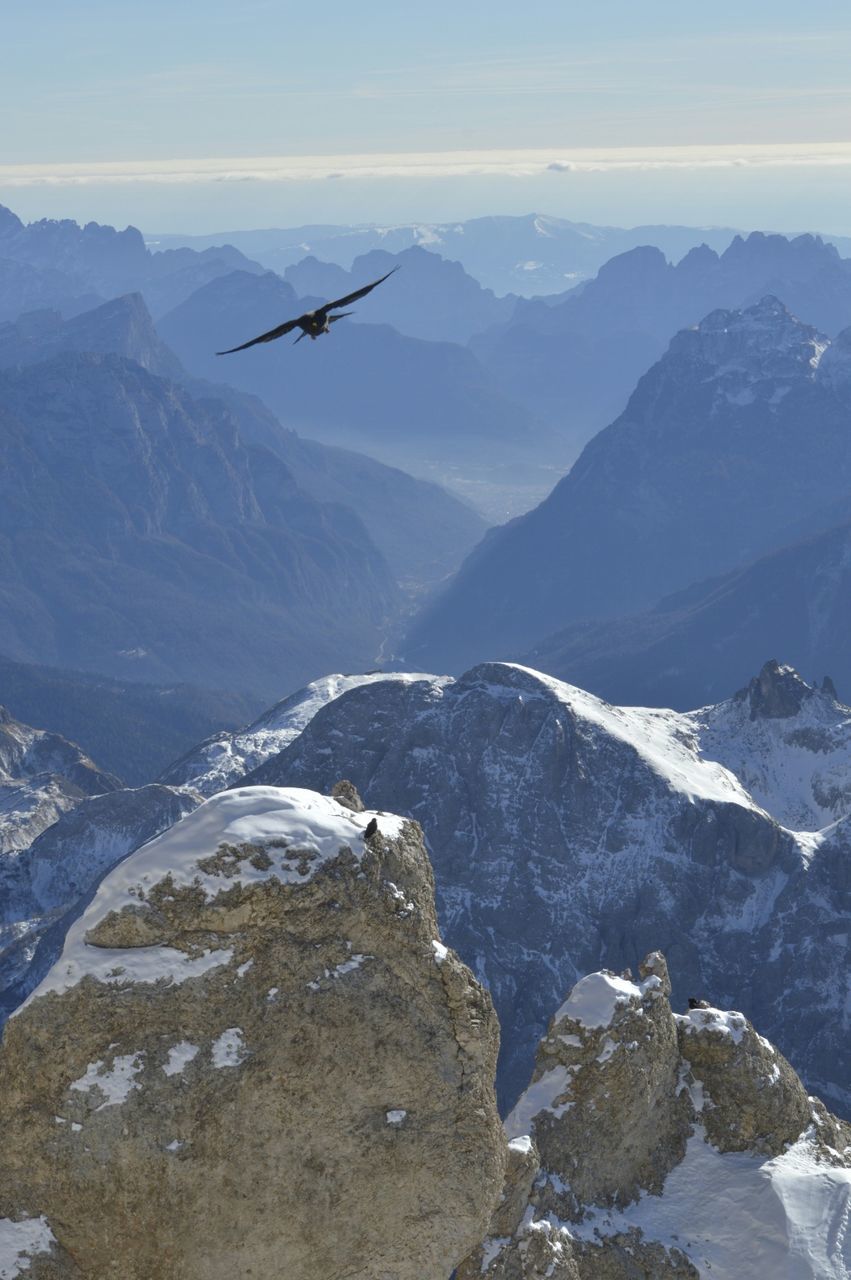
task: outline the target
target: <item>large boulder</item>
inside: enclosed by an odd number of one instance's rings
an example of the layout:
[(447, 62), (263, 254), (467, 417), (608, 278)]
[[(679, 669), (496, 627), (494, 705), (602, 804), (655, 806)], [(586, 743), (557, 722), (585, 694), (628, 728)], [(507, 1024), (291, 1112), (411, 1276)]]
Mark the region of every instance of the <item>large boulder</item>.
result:
[(457, 957), (439, 942), (430, 866), (418, 825), (380, 813), (358, 811), (312, 792), (248, 786), (216, 796), (114, 869), (68, 933), (63, 954), (8, 1025), (0, 1051), (0, 1236), (40, 1246), (26, 1274), (105, 1280), (221, 1280), (278, 1275), (308, 1280), (443, 1280), (484, 1234), (502, 1183), (506, 1151), (492, 1089), (499, 1032), (490, 999)]

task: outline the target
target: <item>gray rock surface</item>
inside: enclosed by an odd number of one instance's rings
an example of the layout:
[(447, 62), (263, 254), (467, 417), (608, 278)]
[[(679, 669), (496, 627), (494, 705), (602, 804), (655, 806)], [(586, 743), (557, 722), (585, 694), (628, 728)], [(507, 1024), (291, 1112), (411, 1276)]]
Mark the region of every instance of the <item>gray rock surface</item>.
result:
[[(319, 794), (246, 787), (214, 798), (112, 871), (68, 934), (61, 958), (6, 1028), (0, 1051), (0, 1223), (42, 1218), (85, 1280), (228, 1280), (237, 1275), (280, 1275), (307, 1280), (443, 1280), (484, 1234), (502, 1184), (506, 1152), (492, 1087), (499, 1030), (489, 997), (438, 936), (430, 865), (417, 825), (380, 813), (356, 813)], [(47, 1257), (31, 1275), (75, 1275), (64, 1256)], [(374, 817), (380, 834), (365, 842), (364, 829)]]

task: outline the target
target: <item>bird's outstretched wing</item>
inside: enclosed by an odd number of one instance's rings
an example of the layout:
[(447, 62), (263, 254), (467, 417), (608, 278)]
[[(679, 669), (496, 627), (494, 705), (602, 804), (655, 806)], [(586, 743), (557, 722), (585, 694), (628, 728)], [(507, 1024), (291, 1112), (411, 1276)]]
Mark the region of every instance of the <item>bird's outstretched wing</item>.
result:
[(245, 343), (230, 349), (215, 353), (219, 355), (229, 354), (243, 350), (257, 344), (269, 342), (287, 334), (297, 327), (303, 316), (289, 321)]
[(325, 313), (354, 302), (362, 298), (397, 271), (400, 268), (397, 266), (380, 278), (356, 291), (334, 301), (327, 303), (317, 310)]

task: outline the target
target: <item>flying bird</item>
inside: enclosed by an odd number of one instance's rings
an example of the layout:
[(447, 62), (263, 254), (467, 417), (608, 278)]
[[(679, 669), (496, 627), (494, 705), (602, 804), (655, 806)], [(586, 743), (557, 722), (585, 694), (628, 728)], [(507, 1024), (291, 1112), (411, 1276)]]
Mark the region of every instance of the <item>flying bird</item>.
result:
[(215, 354), (222, 355), (244, 350), (257, 344), (273, 341), (298, 328), (303, 330), (296, 340), (296, 344), (307, 336), (314, 340), (321, 335), (331, 331), (331, 324), (353, 313), (349, 312), (333, 315), (332, 312), (364, 297), (396, 271), (400, 268), (397, 266), (379, 279), (344, 297), (327, 303), (314, 311), (310, 311), (238, 346)]

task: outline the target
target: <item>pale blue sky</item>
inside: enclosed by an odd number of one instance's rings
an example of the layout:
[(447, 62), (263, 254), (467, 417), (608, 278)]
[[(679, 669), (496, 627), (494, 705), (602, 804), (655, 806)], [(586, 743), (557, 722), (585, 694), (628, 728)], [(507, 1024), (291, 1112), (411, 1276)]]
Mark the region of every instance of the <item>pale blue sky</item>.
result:
[[(624, 224), (647, 219), (851, 231), (851, 10), (845, 0), (806, 6), (792, 0), (715, 0), (710, 6), (682, 0), (603, 0), (591, 5), (564, 0), (426, 0), (413, 6), (387, 0), (330, 0), (314, 5), (288, 0), (154, 0), (132, 5), (115, 0), (41, 0), (37, 5), (1, 0), (0, 111), (7, 126), (0, 161), (0, 200), (27, 217), (68, 215), (141, 225), (150, 230), (203, 230), (301, 222), (453, 217), (541, 208), (561, 216)], [(303, 176), (281, 179), (276, 168), (233, 164), (258, 158), (312, 157)], [(426, 152), (437, 154), (430, 176), (408, 176), (402, 158)], [(817, 165), (802, 165), (804, 143), (845, 144)], [(383, 156), (369, 171), (348, 169), (351, 155)], [(550, 153), (558, 168), (517, 158), (527, 151)], [(673, 169), (658, 148), (686, 147)], [(611, 156), (612, 148), (630, 148), (630, 168)], [(721, 144), (732, 148), (719, 163), (705, 148)], [(468, 166), (458, 169), (451, 154), (472, 152)], [(573, 163), (591, 150), (593, 164)]]

